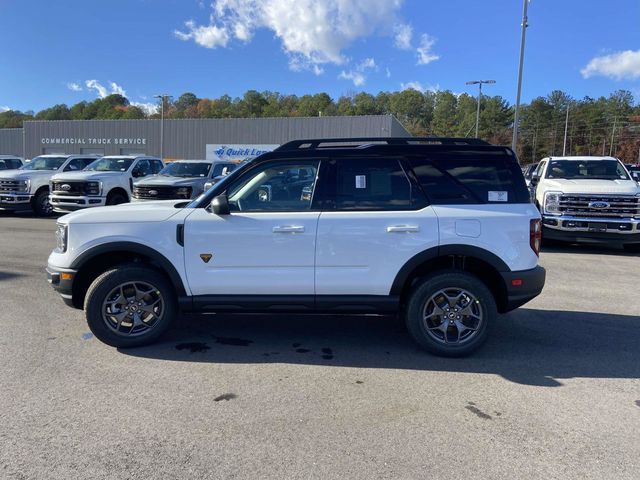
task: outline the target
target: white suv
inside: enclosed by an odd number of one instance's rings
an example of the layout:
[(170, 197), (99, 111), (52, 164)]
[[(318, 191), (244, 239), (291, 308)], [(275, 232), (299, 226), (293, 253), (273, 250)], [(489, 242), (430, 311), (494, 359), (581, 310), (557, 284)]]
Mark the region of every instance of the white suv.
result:
[(130, 201), (134, 180), (158, 173), (164, 166), (159, 158), (144, 156), (105, 156), (92, 163), (80, 172), (67, 172), (55, 175), (50, 179), (50, 189), (51, 193), (49, 199), (54, 211), (63, 213), (93, 207), (108, 205), (116, 205)]
[(576, 157), (551, 157), (542, 159), (532, 176), (531, 183), (536, 204), (542, 213), (543, 221), (543, 240), (593, 243), (622, 244), (627, 250), (640, 251), (640, 188), (620, 161), (612, 157), (574, 156)]
[(68, 305), (84, 309), (90, 329), (102, 341), (117, 348), (138, 346), (158, 340), (180, 310), (187, 312), (259, 312), (402, 313), (412, 337), (425, 348), (439, 355), (462, 356), (480, 347), (499, 312), (508, 312), (540, 294), (546, 273), (538, 264), (540, 214), (531, 202), (515, 154), (509, 149), (470, 139), (356, 139), (308, 140), (291, 142), (240, 167), (187, 206), (180, 200), (100, 208), (66, 215), (57, 221), (57, 248), (50, 254), (47, 270), (49, 280)]
[(51, 214), (52, 208), (49, 202), (49, 180), (58, 172), (69, 172), (81, 170), (100, 157), (93, 155), (66, 155), (53, 154), (34, 157), (31, 161), (17, 169), (0, 171), (0, 210), (20, 211), (25, 210), (33, 210), (36, 215), (43, 216)]

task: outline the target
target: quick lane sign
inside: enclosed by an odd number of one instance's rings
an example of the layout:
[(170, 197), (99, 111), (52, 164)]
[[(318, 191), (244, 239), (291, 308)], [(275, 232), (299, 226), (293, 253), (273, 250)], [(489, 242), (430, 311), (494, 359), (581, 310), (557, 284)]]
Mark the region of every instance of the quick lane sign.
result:
[(258, 156), (264, 153), (271, 152), (280, 145), (276, 144), (206, 144), (206, 160), (240, 161), (250, 159)]

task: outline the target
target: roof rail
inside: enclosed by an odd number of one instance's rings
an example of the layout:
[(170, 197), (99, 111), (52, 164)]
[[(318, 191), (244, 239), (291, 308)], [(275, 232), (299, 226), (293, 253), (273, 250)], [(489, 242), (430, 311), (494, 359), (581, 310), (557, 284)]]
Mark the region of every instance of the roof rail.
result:
[(472, 138), (432, 137), (357, 137), (355, 138), (336, 138), (308, 139), (296, 140), (288, 142), (275, 149), (277, 151), (314, 150), (320, 149), (351, 148), (365, 148), (373, 146), (377, 144), (398, 145), (425, 144), (448, 145), (485, 146), (491, 145), (483, 140)]

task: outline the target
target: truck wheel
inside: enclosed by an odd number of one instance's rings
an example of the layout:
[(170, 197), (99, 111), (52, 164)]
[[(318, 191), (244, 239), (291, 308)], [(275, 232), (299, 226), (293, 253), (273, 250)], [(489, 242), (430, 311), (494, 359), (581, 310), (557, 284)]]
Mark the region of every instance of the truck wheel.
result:
[(436, 355), (450, 357), (460, 357), (468, 355), (480, 347), (486, 340), (489, 325), (497, 316), (497, 309), (494, 297), (485, 284), (473, 275), (462, 272), (443, 272), (424, 279), (413, 288), (410, 294), (406, 311), (406, 326), (413, 339), (423, 348)]
[(135, 347), (153, 343), (167, 330), (177, 313), (177, 302), (175, 292), (170, 282), (158, 271), (149, 267), (121, 266), (107, 271), (96, 278), (89, 288), (85, 298), (84, 309), (89, 328), (98, 339), (111, 346), (122, 348)]
[(640, 244), (624, 244), (623, 246), (626, 251), (633, 253), (640, 253)]
[(126, 203), (128, 202), (128, 198), (124, 195), (122, 193), (116, 192), (114, 193), (110, 193), (107, 198), (106, 201), (106, 205), (117, 205), (121, 204)]
[(48, 190), (40, 190), (34, 197), (32, 201), (32, 206), (34, 213), (38, 216), (45, 217), (51, 215), (53, 211), (53, 207), (49, 201), (49, 194)]

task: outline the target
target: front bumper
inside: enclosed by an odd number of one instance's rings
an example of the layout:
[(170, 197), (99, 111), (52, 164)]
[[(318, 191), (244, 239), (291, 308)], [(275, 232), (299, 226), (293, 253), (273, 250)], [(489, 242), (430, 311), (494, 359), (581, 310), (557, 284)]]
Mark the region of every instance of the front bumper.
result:
[(50, 195), (49, 200), (55, 212), (71, 212), (81, 209), (107, 205), (106, 204), (106, 197), (94, 196), (77, 196), (55, 195)]
[(22, 210), (31, 208), (31, 202), (33, 195), (26, 193), (14, 193), (0, 193), (0, 210)]
[(640, 219), (624, 218), (597, 218), (561, 216), (543, 216), (543, 239), (578, 243), (617, 244), (627, 244), (640, 243)]
[(47, 280), (55, 290), (59, 293), (65, 304), (74, 308), (73, 299), (73, 282), (77, 273), (77, 270), (67, 269), (63, 269), (49, 265), (46, 267)]
[(503, 279), (506, 290), (506, 301), (501, 310), (501, 313), (505, 313), (515, 309), (528, 302), (540, 294), (544, 286), (546, 277), (546, 272), (544, 268), (539, 265), (534, 268), (529, 270), (520, 271), (504, 272), (500, 273)]

